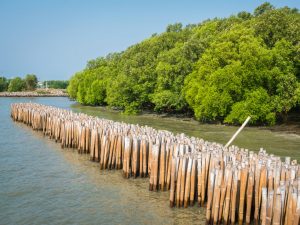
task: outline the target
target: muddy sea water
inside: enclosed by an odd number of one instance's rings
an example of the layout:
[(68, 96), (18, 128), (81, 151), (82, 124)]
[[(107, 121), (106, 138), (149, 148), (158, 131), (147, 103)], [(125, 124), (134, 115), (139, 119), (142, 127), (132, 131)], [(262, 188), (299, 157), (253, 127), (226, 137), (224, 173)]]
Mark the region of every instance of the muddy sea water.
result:
[[(81, 106), (71, 101), (67, 98), (60, 98), (51, 97), (47, 98), (0, 98), (0, 224), (205, 224), (205, 209), (196, 206), (185, 209), (173, 209), (169, 207), (169, 192), (148, 192), (148, 178), (123, 179), (120, 171), (99, 171), (99, 164), (89, 161), (88, 156), (78, 154), (75, 150), (69, 149), (62, 150), (59, 144), (26, 126), (20, 123), (13, 122), (10, 117), (10, 104), (17, 102), (35, 102), (58, 107), (118, 121), (151, 126), (155, 128), (168, 130), (178, 133), (185, 133), (191, 136), (201, 137), (207, 140), (226, 143), (237, 128), (219, 125), (205, 125), (190, 121), (182, 121), (169, 118), (161, 118), (147, 115), (135, 116), (127, 116), (101, 108)], [(256, 151), (262, 146), (269, 152), (282, 156), (288, 155), (300, 160), (300, 136), (256, 128), (246, 128), (238, 137), (233, 144)]]

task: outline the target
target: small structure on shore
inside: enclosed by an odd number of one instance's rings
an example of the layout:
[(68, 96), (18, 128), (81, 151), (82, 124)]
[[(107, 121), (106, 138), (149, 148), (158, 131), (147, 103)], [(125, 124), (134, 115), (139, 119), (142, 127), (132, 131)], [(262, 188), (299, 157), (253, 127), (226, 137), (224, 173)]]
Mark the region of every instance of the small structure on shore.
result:
[(226, 147), (221, 144), (208, 142), (202, 139), (187, 136), (183, 134), (174, 134), (168, 131), (156, 130), (150, 127), (129, 124), (107, 120), (49, 106), (32, 103), (11, 104), (11, 116), (13, 120), (22, 122), (43, 133), (61, 144), (61, 148), (72, 148), (77, 149), (79, 153), (89, 154), (91, 160), (100, 163), (100, 169), (121, 169), (125, 178), (134, 177), (149, 177), (149, 191), (170, 191), (170, 207), (187, 207), (196, 203), (200, 206), (206, 207), (206, 220), (208, 224), (248, 224), (252, 223), (269, 225), (274, 224), (298, 225), (300, 216), (300, 167), (296, 160), (291, 161), (291, 157), (286, 157), (284, 162), (278, 157), (268, 153), (263, 148), (257, 153), (233, 146)]

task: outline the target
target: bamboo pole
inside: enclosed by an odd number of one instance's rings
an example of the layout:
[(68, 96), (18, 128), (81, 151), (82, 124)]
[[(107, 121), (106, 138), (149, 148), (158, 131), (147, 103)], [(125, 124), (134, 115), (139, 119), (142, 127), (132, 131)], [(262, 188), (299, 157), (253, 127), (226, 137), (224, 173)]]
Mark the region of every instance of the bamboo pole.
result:
[(238, 176), (237, 171), (234, 172), (233, 181), (233, 186), (231, 200), (232, 198), (231, 207), (231, 219), (230, 217), (231, 224), (235, 224), (236, 215), (237, 201), (238, 182)]
[(232, 171), (231, 164), (228, 164), (227, 169), (227, 177), (226, 188), (225, 199), (224, 212), (223, 221), (224, 219), (224, 224), (228, 224), (229, 222), (229, 217), (230, 203), (231, 196), (232, 178), (233, 176)]
[(159, 189), (161, 190), (165, 190), (165, 178), (166, 164), (165, 166), (166, 162), (166, 146), (164, 142), (161, 143), (161, 144), (159, 164)]
[(248, 170), (249, 169), (245, 168), (241, 170), (241, 175), (240, 190), (239, 207), (239, 225), (241, 225), (243, 224), (244, 216), (244, 208), (246, 192), (246, 188), (248, 179)]
[(242, 125), (236, 132), (232, 137), (226, 144), (224, 147), (227, 148), (234, 140), (237, 136), (243, 129), (247, 124), (251, 118), (249, 115)]
[(211, 223), (211, 214), (212, 208), (213, 194), (215, 193), (213, 193), (215, 182), (215, 170), (213, 169), (210, 173), (209, 179), (208, 192), (207, 208), (206, 215), (206, 223), (209, 224)]
[(262, 197), (261, 212), (260, 211), (261, 217), (261, 225), (266, 225), (266, 221), (267, 205), (267, 188), (265, 187), (263, 188), (262, 189)]
[(246, 224), (249, 225), (251, 221), (251, 215), (253, 195), (254, 181), (254, 175), (252, 171), (249, 174), (248, 182), (247, 187), (247, 195), (246, 212)]
[(300, 190), (300, 166), (288, 156), (283, 163), (279, 157), (267, 154), (266, 150), (262, 149), (257, 153), (233, 146), (228, 147), (231, 143), (226, 146), (216, 143), (209, 142), (182, 134), (175, 135), (167, 131), (159, 131), (149, 127), (121, 123), (71, 112), (63, 109), (31, 103), (19, 103), (11, 105), (11, 116), (14, 121), (22, 122), (36, 131), (40, 131), (54, 141), (59, 142), (62, 148), (70, 148), (77, 149), (79, 154), (88, 154), (91, 160), (99, 162), (101, 169), (122, 169), (125, 178), (149, 175), (149, 190), (170, 190), (170, 206), (186, 207), (197, 199), (199, 205), (207, 207), (206, 216), (207, 223), (224, 224), (239, 222), (249, 224), (253, 222), (269, 225), (274, 224), (285, 224), (289, 225), (299, 224), (300, 208), (299, 194)]
[(153, 179), (153, 185), (151, 189), (151, 190), (156, 191), (158, 190), (158, 169), (159, 153), (159, 146), (158, 144), (154, 144), (152, 147), (152, 162), (151, 175)]
[(197, 174), (198, 172), (197, 181), (197, 197), (198, 205), (201, 206), (203, 196), (202, 185), (204, 185), (204, 180), (203, 182), (204, 177), (203, 173), (205, 172), (205, 168), (203, 168), (202, 163), (202, 158), (198, 158), (197, 161)]
[(189, 204), (190, 197), (191, 183), (191, 178), (192, 166), (193, 162), (192, 158), (188, 157), (190, 158), (187, 159), (188, 163), (186, 175), (185, 187), (184, 196), (184, 208), (187, 208)]
[(191, 206), (195, 205), (194, 204), (195, 196), (196, 191), (195, 193), (196, 188), (195, 190), (196, 184), (196, 179), (197, 165), (197, 161), (194, 157), (192, 160), (192, 167), (191, 176), (190, 193), (190, 197), (189, 201)]
[(182, 186), (181, 188), (182, 171), (183, 157), (180, 157), (179, 160), (178, 174), (177, 178), (176, 191), (176, 206), (179, 207), (180, 205), (180, 196), (181, 190)]
[(213, 218), (213, 224), (216, 225), (219, 223), (218, 217), (219, 219), (220, 201), (221, 189), (222, 175), (222, 171), (220, 170), (220, 166), (218, 166), (216, 170), (215, 183), (214, 191), (213, 196), (212, 214)]
[(171, 173), (170, 190), (170, 206), (172, 207), (174, 206), (175, 198), (176, 179), (176, 167), (177, 161), (175, 157), (172, 157)]
[(273, 225), (280, 225), (281, 223), (281, 201), (280, 190), (278, 187), (277, 191), (276, 196), (277, 194), (276, 198), (274, 211), (273, 218)]
[(294, 215), (293, 221), (293, 225), (297, 225), (297, 224), (299, 225), (300, 221), (300, 196), (298, 193), (297, 204), (296, 211)]
[(187, 166), (187, 159), (184, 155), (183, 157), (182, 160), (182, 169), (180, 183), (181, 181), (180, 188), (180, 202), (179, 200), (180, 207), (183, 206), (184, 202), (185, 185), (186, 178)]

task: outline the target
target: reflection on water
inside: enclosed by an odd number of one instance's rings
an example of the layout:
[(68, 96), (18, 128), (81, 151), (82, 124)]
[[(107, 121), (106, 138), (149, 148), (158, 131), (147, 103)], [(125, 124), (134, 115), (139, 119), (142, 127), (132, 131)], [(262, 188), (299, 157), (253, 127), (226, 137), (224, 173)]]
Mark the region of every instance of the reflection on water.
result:
[[(148, 179), (123, 179), (119, 171), (100, 171), (98, 163), (90, 162), (87, 155), (79, 155), (75, 150), (69, 149), (62, 150), (59, 144), (26, 126), (12, 121), (9, 116), (10, 109), (9, 105), (13, 102), (26, 102), (30, 101), (65, 108), (69, 108), (77, 112), (81, 112), (115, 120), (144, 125), (150, 125), (156, 128), (170, 130), (174, 132), (182, 132), (195, 136), (199, 136), (209, 140), (225, 143), (237, 128), (217, 125), (201, 125), (195, 122), (177, 121), (173, 119), (164, 119), (146, 116), (127, 116), (97, 108), (79, 106), (65, 98), (0, 98), (0, 224), (204, 224), (205, 218), (205, 209), (196, 207), (185, 209), (169, 209), (168, 192), (148, 192)], [(252, 149), (257, 149), (262, 146), (269, 150), (281, 155), (291, 155), (296, 158), (300, 158), (297, 149), (300, 145), (300, 138), (296, 135), (290, 135), (251, 128), (247, 128), (238, 138), (235, 144)]]

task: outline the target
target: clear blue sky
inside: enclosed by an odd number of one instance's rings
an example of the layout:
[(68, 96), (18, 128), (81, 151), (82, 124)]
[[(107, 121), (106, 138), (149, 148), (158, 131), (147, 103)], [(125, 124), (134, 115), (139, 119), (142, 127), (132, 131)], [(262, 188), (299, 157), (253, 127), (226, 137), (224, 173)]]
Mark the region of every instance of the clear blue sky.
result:
[[(210, 0), (206, 1), (198, 0), (121, 0), (72, 0), (48, 0), (0, 0), (0, 75), (8, 77), (23, 76), (29, 73), (35, 73), (40, 80), (51, 79), (68, 79), (77, 71), (81, 70), (85, 67), (87, 60), (106, 55), (111, 52), (124, 50), (129, 46), (140, 41), (154, 33), (163, 32), (169, 23), (181, 22), (185, 25), (191, 23), (198, 23), (205, 19), (216, 17), (225, 17), (243, 10), (251, 12), (265, 1), (251, 0)], [(276, 0), (268, 2), (277, 7), (287, 6), (300, 8), (300, 0)]]

